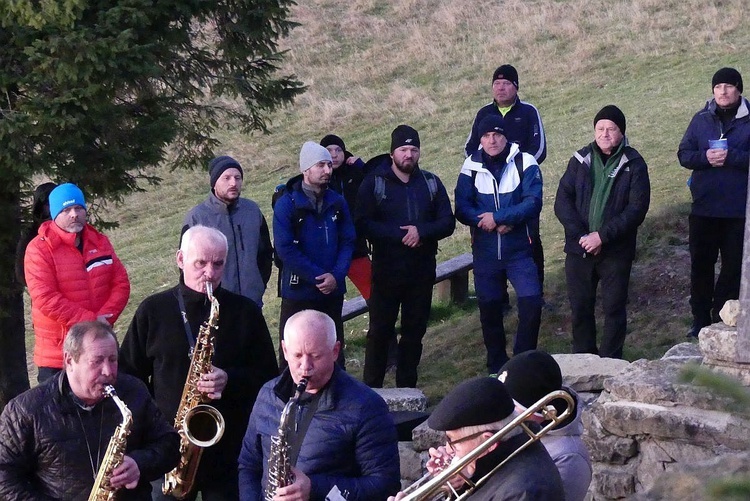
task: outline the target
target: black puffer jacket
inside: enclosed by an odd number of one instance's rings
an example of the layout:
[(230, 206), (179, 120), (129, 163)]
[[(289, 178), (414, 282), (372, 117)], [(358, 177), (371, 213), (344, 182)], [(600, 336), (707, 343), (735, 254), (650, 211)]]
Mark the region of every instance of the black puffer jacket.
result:
[[(605, 206), (602, 227), (598, 230), (602, 243), (601, 256), (616, 256), (622, 259), (633, 260), (635, 255), (637, 228), (644, 220), (650, 204), (650, 184), (646, 162), (638, 152), (626, 143), (620, 163), (613, 173), (615, 180)], [(583, 256), (585, 252), (578, 242), (582, 236), (589, 233), (589, 214), (593, 185), (591, 171), (591, 163), (592, 145), (587, 145), (573, 155), (560, 181), (553, 210), (565, 229), (565, 252)]]
[[(62, 372), (45, 383), (22, 394), (10, 401), (0, 417), (0, 499), (17, 501), (34, 500), (87, 500), (94, 482), (90, 454), (103, 456), (114, 430), (122, 422), (122, 414), (112, 399), (104, 399), (90, 411), (85, 411), (76, 406), (71, 397), (66, 375)], [(140, 470), (140, 481), (135, 489), (120, 489), (118, 500), (151, 500), (149, 483), (172, 469), (179, 461), (179, 436), (158, 409), (142, 382), (131, 376), (120, 374), (114, 386), (117, 393), (133, 414), (133, 421), (127, 441), (126, 454), (134, 459)]]

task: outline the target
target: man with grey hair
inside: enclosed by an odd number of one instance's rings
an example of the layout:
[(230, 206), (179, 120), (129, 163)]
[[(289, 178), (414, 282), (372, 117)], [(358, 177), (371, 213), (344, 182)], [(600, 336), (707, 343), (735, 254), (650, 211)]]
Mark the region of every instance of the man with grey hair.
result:
[(313, 310), (304, 310), (290, 317), (286, 324), (282, 349), (289, 366), (280, 376), (266, 384), (260, 391), (250, 418), (239, 458), (241, 501), (257, 501), (268, 487), (268, 461), (271, 454), (271, 437), (277, 435), (281, 413), (302, 379), (308, 379), (306, 389), (295, 407), (296, 416), (289, 422), (297, 423), (288, 430), (290, 457), (295, 479), (292, 484), (278, 487), (274, 495), (287, 499), (322, 500), (331, 492), (339, 492), (348, 501), (384, 499), (398, 490), (400, 474), (396, 429), (384, 400), (372, 390), (346, 373), (336, 363), (341, 344), (336, 339), (334, 322), (326, 314)]
[[(447, 442), (445, 446), (429, 450), (430, 458), (427, 464), (428, 471), (436, 475), (453, 460), (458, 460), (466, 456), (511, 422), (517, 415), (514, 402), (503, 383), (493, 377), (478, 377), (462, 382), (447, 394), (426, 421), (431, 429), (445, 432)], [(476, 500), (514, 500), (563, 501), (565, 497), (560, 476), (549, 454), (540, 442), (533, 442), (513, 457), (507, 459), (530, 438), (520, 427), (509, 431), (501, 440), (487, 447), (479, 457), (461, 470), (461, 475), (473, 483), (488, 475), (488, 479), (466, 499)], [(455, 475), (449, 483), (460, 493), (470, 486), (461, 476)], [(493, 472), (494, 467), (508, 459), (499, 471)], [(401, 499), (402, 492), (394, 498)]]
[[(223, 438), (215, 445), (204, 449), (191, 498), (200, 492), (204, 501), (237, 499), (237, 472), (236, 459), (252, 405), (261, 386), (278, 373), (272, 341), (259, 306), (250, 299), (225, 290), (220, 286), (227, 254), (227, 239), (219, 230), (198, 225), (186, 230), (176, 257), (177, 265), (183, 271), (180, 283), (174, 287), (146, 298), (139, 306), (124, 339), (120, 352), (122, 369), (146, 382), (162, 412), (172, 420), (176, 415), (191, 364), (190, 354), (201, 326), (208, 318), (211, 306), (206, 291), (206, 283), (212, 283), (214, 295), (220, 304), (220, 315), (214, 339), (214, 354), (210, 371), (203, 374), (197, 384), (198, 390), (205, 395), (223, 416), (226, 424)], [(161, 481), (157, 481), (155, 499), (172, 499), (161, 495)]]
[[(273, 232), (276, 253), (283, 265), (280, 270), (280, 287), (279, 294), (282, 298), (279, 325), (279, 340), (284, 340), (284, 327), (288, 319), (297, 312), (307, 309), (311, 309), (323, 312), (334, 320), (340, 348), (337, 361), (344, 369), (344, 333), (341, 311), (346, 290), (345, 280), (348, 272), (355, 243), (355, 233), (349, 209), (343, 196), (327, 188), (332, 172), (332, 156), (326, 148), (309, 140), (302, 146), (299, 157), (300, 174), (288, 180), (282, 196), (274, 204)], [(280, 363), (283, 367), (286, 362), (280, 346), (279, 353)]]
[(111, 385), (132, 414), (132, 423), (123, 462), (113, 470), (109, 482), (121, 500), (142, 500), (152, 491), (149, 482), (169, 471), (179, 459), (179, 436), (159, 410), (142, 382), (135, 378), (118, 372), (117, 340), (111, 326), (97, 321), (87, 321), (74, 324), (66, 335), (63, 348), (64, 370), (46, 382), (20, 395), (9, 402), (0, 417), (0, 489), (0, 499), (82, 499), (88, 497), (103, 461), (108, 442), (124, 419), (121, 411), (111, 398), (105, 398), (104, 387)]

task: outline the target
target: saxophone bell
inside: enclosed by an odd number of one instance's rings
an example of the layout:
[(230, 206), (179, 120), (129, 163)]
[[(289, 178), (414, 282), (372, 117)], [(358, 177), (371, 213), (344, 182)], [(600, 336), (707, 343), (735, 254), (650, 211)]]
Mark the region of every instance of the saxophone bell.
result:
[(222, 438), (225, 428), (225, 421), (222, 414), (213, 406), (205, 404), (200, 404), (189, 410), (183, 422), (182, 426), (185, 436), (189, 442), (198, 447), (204, 448), (209, 447), (215, 444)]

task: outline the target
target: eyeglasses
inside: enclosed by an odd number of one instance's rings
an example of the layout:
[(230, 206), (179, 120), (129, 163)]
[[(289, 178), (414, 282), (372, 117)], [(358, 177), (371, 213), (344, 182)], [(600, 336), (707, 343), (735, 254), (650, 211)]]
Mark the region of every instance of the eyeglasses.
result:
[(455, 451), (455, 445), (475, 438), (487, 432), (495, 434), (497, 430), (483, 430), (463, 437), (455, 440), (452, 440), (446, 436), (447, 444), (449, 447)]

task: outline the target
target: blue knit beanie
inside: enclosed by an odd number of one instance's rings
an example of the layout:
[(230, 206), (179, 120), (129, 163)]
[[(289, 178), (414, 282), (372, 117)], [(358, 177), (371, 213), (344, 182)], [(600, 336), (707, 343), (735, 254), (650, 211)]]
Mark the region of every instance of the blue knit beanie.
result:
[(50, 216), (54, 220), (59, 213), (68, 207), (75, 205), (79, 205), (86, 209), (86, 206), (84, 196), (82, 192), (75, 184), (70, 183), (66, 183), (56, 187), (49, 195)]

